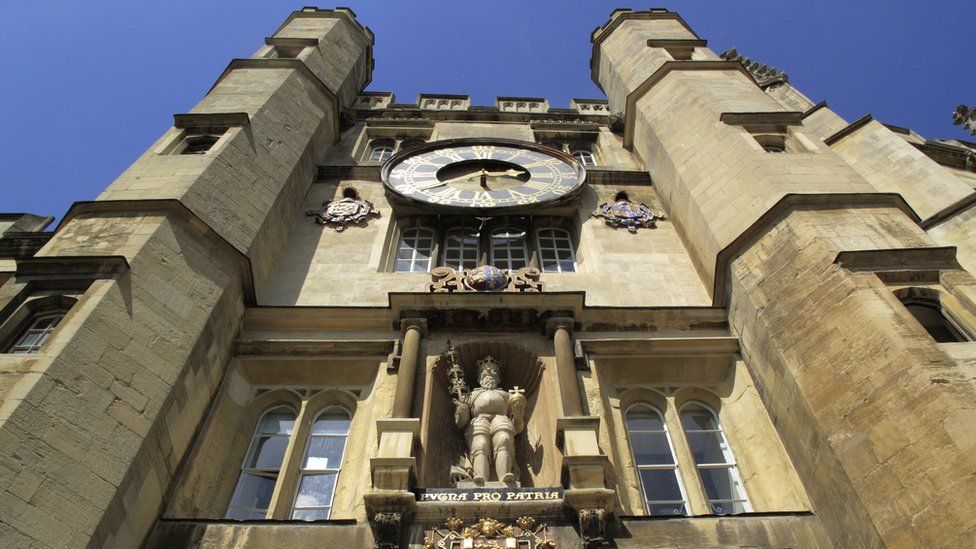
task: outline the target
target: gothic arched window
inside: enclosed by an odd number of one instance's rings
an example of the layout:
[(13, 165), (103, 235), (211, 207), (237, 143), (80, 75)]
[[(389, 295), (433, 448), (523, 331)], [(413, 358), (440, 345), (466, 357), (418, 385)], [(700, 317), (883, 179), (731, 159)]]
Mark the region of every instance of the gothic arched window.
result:
[(628, 408), (625, 418), (634, 460), (640, 480), (648, 514), (653, 515), (686, 515), (685, 498), (670, 437), (661, 413), (650, 405), (639, 403)]
[(526, 245), (525, 231), (515, 227), (507, 227), (494, 230), (491, 234), (490, 244), (491, 248), (491, 264), (500, 269), (516, 270), (526, 267), (528, 263), (528, 257)]
[(297, 492), (291, 518), (303, 520), (324, 520), (330, 517), (336, 485), (342, 462), (351, 421), (350, 415), (343, 407), (331, 406), (322, 412), (312, 424), (302, 463)]
[(542, 271), (547, 272), (576, 272), (576, 265), (571, 234), (565, 229), (554, 227), (547, 227), (537, 230), (537, 239)]
[(901, 300), (906, 308), (936, 342), (942, 343), (953, 342), (963, 342), (969, 340), (950, 318), (946, 314), (938, 297), (928, 297), (910, 294)]
[(751, 511), (732, 452), (725, 438), (716, 414), (709, 408), (698, 402), (690, 402), (681, 408), (680, 417), (685, 436), (692, 453), (709, 504), (714, 514), (735, 514)]
[(241, 473), (226, 514), (229, 519), (246, 520), (265, 519), (281, 468), (285, 452), (294, 426), (296, 415), (294, 411), (283, 405), (264, 412), (258, 423), (241, 469)]
[(444, 242), (444, 265), (456, 270), (477, 268), (480, 259), (479, 234), (473, 227), (456, 227), (446, 231)]
[(397, 250), (395, 272), (425, 272), (430, 270), (431, 259), (433, 252), (435, 238), (434, 231), (428, 228), (419, 226), (407, 228), (402, 231)]
[(35, 314), (21, 333), (12, 343), (6, 352), (14, 354), (36, 354), (63, 318), (66, 312), (61, 311), (55, 311), (45, 313)]

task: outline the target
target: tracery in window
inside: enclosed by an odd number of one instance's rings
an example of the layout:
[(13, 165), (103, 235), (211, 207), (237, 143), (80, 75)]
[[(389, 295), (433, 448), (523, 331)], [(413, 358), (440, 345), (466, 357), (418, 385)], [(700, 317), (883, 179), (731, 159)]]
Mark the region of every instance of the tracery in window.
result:
[(310, 520), (324, 520), (330, 517), (336, 485), (348, 436), (351, 419), (349, 413), (339, 406), (332, 406), (323, 411), (312, 424), (303, 459), (296, 497), (291, 516), (293, 519)]
[(567, 230), (555, 227), (548, 227), (537, 230), (537, 238), (542, 272), (576, 272), (576, 267), (572, 237)]
[(426, 227), (412, 227), (402, 230), (397, 250), (395, 272), (429, 272), (434, 249), (434, 231)]
[(714, 514), (735, 514), (751, 511), (733, 455), (722, 430), (716, 414), (709, 408), (698, 402), (690, 402), (681, 408), (680, 417), (685, 436), (692, 453), (709, 504)]
[(295, 412), (288, 407), (281, 406), (268, 410), (260, 419), (251, 440), (249, 448), (241, 468), (241, 473), (226, 515), (228, 519), (247, 520), (265, 519), (267, 513), (296, 418)]
[(446, 232), (444, 240), (444, 265), (456, 270), (477, 268), (480, 260), (479, 232), (472, 227), (455, 227)]
[(65, 313), (61, 311), (36, 314), (27, 326), (8, 348), (7, 352), (14, 354), (32, 354), (37, 353), (63, 318)]
[(491, 260), (493, 266), (500, 269), (516, 270), (526, 267), (528, 263), (528, 257), (526, 245), (525, 231), (515, 227), (506, 227), (492, 231), (490, 240)]
[(626, 415), (626, 424), (634, 459), (642, 489), (648, 514), (673, 516), (686, 514), (686, 501), (670, 437), (661, 413), (655, 408), (639, 402), (628, 409)]

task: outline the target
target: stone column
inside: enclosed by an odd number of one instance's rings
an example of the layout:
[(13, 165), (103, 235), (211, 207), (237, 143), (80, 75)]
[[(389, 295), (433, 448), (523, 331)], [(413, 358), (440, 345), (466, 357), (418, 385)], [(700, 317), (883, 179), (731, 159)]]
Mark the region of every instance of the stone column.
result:
[(547, 320), (547, 333), (553, 337), (556, 361), (558, 383), (563, 407), (562, 411), (564, 416), (581, 416), (583, 412), (576, 372), (572, 338), (574, 320), (570, 317), (555, 317)]
[(427, 324), (425, 319), (419, 318), (410, 318), (401, 320), (401, 326), (403, 333), (403, 337), (396, 390), (392, 418), (409, 418), (411, 415), (417, 368), (418, 366), (421, 336), (427, 334)]

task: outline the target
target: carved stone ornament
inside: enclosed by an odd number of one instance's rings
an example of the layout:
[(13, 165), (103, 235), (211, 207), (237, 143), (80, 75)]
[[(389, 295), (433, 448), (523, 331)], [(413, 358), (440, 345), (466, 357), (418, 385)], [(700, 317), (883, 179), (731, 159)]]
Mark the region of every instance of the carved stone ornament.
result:
[(350, 224), (358, 224), (365, 225), (369, 217), (380, 215), (371, 202), (351, 197), (346, 197), (339, 200), (324, 202), (321, 212), (309, 211), (305, 215), (314, 216), (319, 224), (334, 226), (335, 230), (341, 232)]
[(429, 287), (429, 291), (433, 293), (476, 292), (543, 292), (543, 285), (539, 280), (541, 273), (538, 269), (528, 267), (512, 271), (508, 271), (485, 265), (477, 268), (458, 271), (448, 267), (437, 267), (431, 271), (432, 282)]
[(492, 518), (482, 518), (464, 527), (464, 520), (454, 517), (446, 521), (444, 527), (431, 529), (426, 532), (424, 542), (424, 549), (459, 549), (466, 548), (499, 549), (516, 548), (523, 549), (552, 549), (556, 547), (554, 530), (546, 524), (536, 524), (535, 518), (524, 516), (519, 518), (512, 524), (504, 523)]
[(606, 534), (606, 512), (602, 509), (583, 509), (578, 512), (581, 548), (588, 549), (598, 547), (602, 547), (608, 545), (608, 540)]
[(960, 104), (953, 113), (953, 125), (962, 125), (964, 130), (968, 131), (972, 135), (976, 135), (976, 107), (971, 108), (964, 104)]
[(606, 224), (615, 228), (620, 227), (625, 227), (631, 232), (636, 234), (638, 227), (651, 228), (656, 228), (656, 220), (666, 220), (664, 213), (654, 211), (642, 203), (636, 204), (626, 200), (619, 200), (613, 203), (603, 203), (593, 212), (592, 216), (604, 218)]
[(400, 538), (401, 514), (393, 512), (381, 512), (375, 514), (373, 518), (373, 526), (375, 541), (375, 547), (378, 549), (395, 549), (400, 547)]
[(759, 85), (764, 89), (771, 86), (781, 84), (788, 82), (788, 75), (784, 72), (750, 59), (739, 54), (735, 48), (731, 48), (720, 54), (721, 59), (740, 63), (751, 73)]

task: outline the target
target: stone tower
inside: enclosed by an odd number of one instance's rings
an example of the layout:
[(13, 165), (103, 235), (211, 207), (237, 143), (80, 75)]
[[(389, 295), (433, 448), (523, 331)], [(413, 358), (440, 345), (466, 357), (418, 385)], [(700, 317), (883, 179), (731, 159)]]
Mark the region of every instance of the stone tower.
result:
[(866, 116), (850, 123), (790, 85), (787, 76), (729, 51), (719, 56), (674, 12), (617, 10), (593, 35), (592, 76), (607, 99), (574, 99), (568, 108), (551, 107), (544, 97), (499, 97), (494, 106), (473, 106), (466, 95), (421, 94), (414, 103), (401, 103), (389, 92), (363, 92), (371, 76), (373, 34), (347, 9), (305, 8), (292, 14), (250, 59), (234, 59), (205, 96), (94, 201), (75, 203), (52, 233), (42, 232), (49, 219), (17, 214), (0, 216), (0, 538), (3, 547), (446, 547), (749, 546), (845, 547), (966, 545), (976, 533), (966, 496), (976, 490), (976, 288), (973, 231), (976, 143), (929, 140)]

